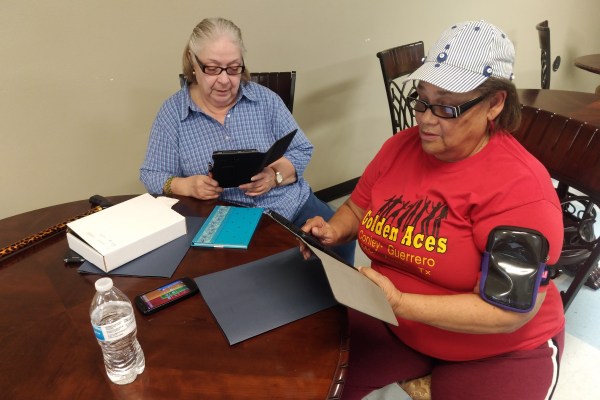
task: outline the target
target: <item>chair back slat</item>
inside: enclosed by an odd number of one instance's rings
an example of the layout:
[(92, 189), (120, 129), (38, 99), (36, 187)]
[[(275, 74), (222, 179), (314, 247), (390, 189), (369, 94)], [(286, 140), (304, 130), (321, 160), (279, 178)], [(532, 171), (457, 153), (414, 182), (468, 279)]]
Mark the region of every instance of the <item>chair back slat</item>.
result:
[(420, 41), (380, 51), (376, 54), (380, 62), (386, 93), (392, 126), (392, 130), (394, 134), (415, 124), (414, 116), (412, 112), (406, 105), (408, 95), (416, 89), (413, 82), (401, 83), (401, 79), (415, 70), (422, 65), (424, 57), (424, 43)]
[(249, 74), (252, 81), (267, 87), (279, 95), (282, 99), (291, 113), (293, 112), (294, 99), (295, 89), (296, 71), (290, 71), (286, 72), (253, 72)]
[(550, 126), (553, 115), (541, 110), (527, 108), (527, 110), (523, 108), (521, 126), (518, 135), (515, 136), (527, 150), (539, 159), (541, 151), (539, 147), (544, 141), (544, 136), (549, 126)]
[[(546, 167), (550, 174), (558, 183), (557, 191), (562, 202), (569, 202), (576, 195), (582, 193), (588, 204), (600, 205), (600, 128), (580, 121), (528, 106), (522, 106), (522, 122), (519, 129), (514, 134), (515, 138)], [(566, 291), (561, 292), (564, 308), (568, 308), (576, 294), (595, 268), (600, 257), (600, 239), (596, 239), (587, 246), (588, 251), (575, 277)], [(559, 265), (569, 259), (572, 250), (564, 247), (559, 261)], [(569, 188), (575, 189), (578, 193), (569, 191)]]
[(600, 200), (600, 129), (592, 125), (543, 110), (536, 109), (528, 106), (522, 106), (522, 122), (520, 127), (514, 134), (518, 141), (547, 168), (552, 177)]
[(600, 199), (600, 167), (599, 163), (600, 145), (600, 134), (598, 128), (585, 124), (580, 124), (572, 129), (569, 136), (569, 145), (566, 151), (563, 151), (564, 157), (555, 170), (556, 175), (562, 177), (562, 180), (579, 190), (596, 199)]
[(577, 122), (571, 121), (567, 118), (559, 115), (544, 112), (540, 115), (547, 120), (545, 122), (546, 125), (545, 130), (538, 137), (537, 143), (532, 143), (531, 148), (535, 151), (534, 155), (548, 168), (554, 168), (560, 162), (568, 148), (564, 146), (564, 141), (569, 141), (572, 136), (573, 132), (577, 130)]

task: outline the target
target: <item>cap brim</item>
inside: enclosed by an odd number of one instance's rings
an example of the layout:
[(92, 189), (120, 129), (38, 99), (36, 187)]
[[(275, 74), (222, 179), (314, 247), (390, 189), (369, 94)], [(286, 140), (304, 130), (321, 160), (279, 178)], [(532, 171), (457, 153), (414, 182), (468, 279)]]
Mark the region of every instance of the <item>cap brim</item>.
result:
[(446, 63), (426, 62), (402, 81), (404, 83), (410, 80), (417, 80), (426, 82), (451, 92), (462, 93), (470, 91), (476, 88), (484, 82), (488, 78), (480, 74), (475, 73), (471, 71), (456, 67)]

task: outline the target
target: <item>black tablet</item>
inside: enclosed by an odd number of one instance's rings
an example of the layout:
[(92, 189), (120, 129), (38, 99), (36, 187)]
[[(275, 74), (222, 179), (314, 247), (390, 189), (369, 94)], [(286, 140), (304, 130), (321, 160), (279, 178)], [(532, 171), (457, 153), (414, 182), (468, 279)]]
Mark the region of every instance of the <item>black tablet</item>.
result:
[(224, 188), (235, 187), (250, 182), (251, 177), (258, 173), (267, 166), (282, 157), (296, 134), (297, 130), (293, 130), (275, 142), (267, 152), (260, 152), (255, 149), (246, 149), (217, 151), (213, 152), (213, 166), (211, 171), (213, 178), (218, 181), (220, 186)]

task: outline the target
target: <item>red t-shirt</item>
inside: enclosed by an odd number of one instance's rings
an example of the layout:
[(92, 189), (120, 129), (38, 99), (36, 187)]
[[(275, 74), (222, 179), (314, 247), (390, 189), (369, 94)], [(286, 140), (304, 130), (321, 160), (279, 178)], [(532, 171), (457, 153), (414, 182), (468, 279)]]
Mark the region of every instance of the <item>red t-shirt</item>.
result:
[[(351, 197), (352, 201), (366, 211), (358, 230), (358, 243), (372, 262), (373, 268), (390, 278), (401, 292), (431, 295), (472, 293), (480, 275), (481, 261), (489, 233), (495, 226), (506, 225), (534, 229), (544, 234), (550, 243), (549, 264), (555, 263), (560, 254), (563, 237), (562, 214), (558, 198), (547, 170), (508, 133), (499, 132), (492, 135), (488, 144), (477, 154), (457, 162), (442, 162), (422, 150), (417, 126), (390, 137), (367, 167)], [(403, 342), (421, 352), (437, 358), (456, 361), (477, 359), (513, 351), (538, 347), (559, 332), (564, 327), (564, 316), (561, 298), (553, 282), (539, 289), (547, 292), (544, 303), (535, 317), (516, 332), (508, 334), (469, 334), (452, 332), (416, 322), (400, 319), (398, 327), (389, 326)]]

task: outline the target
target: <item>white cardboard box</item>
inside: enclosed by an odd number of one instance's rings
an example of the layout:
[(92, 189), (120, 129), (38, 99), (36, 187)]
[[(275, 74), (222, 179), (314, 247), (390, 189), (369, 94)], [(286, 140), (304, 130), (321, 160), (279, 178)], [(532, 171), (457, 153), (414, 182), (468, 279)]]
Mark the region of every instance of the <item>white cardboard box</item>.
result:
[(186, 230), (185, 217), (173, 210), (165, 203), (148, 194), (144, 194), (72, 222), (68, 223), (67, 239), (70, 248), (101, 269), (108, 272), (185, 234)]

